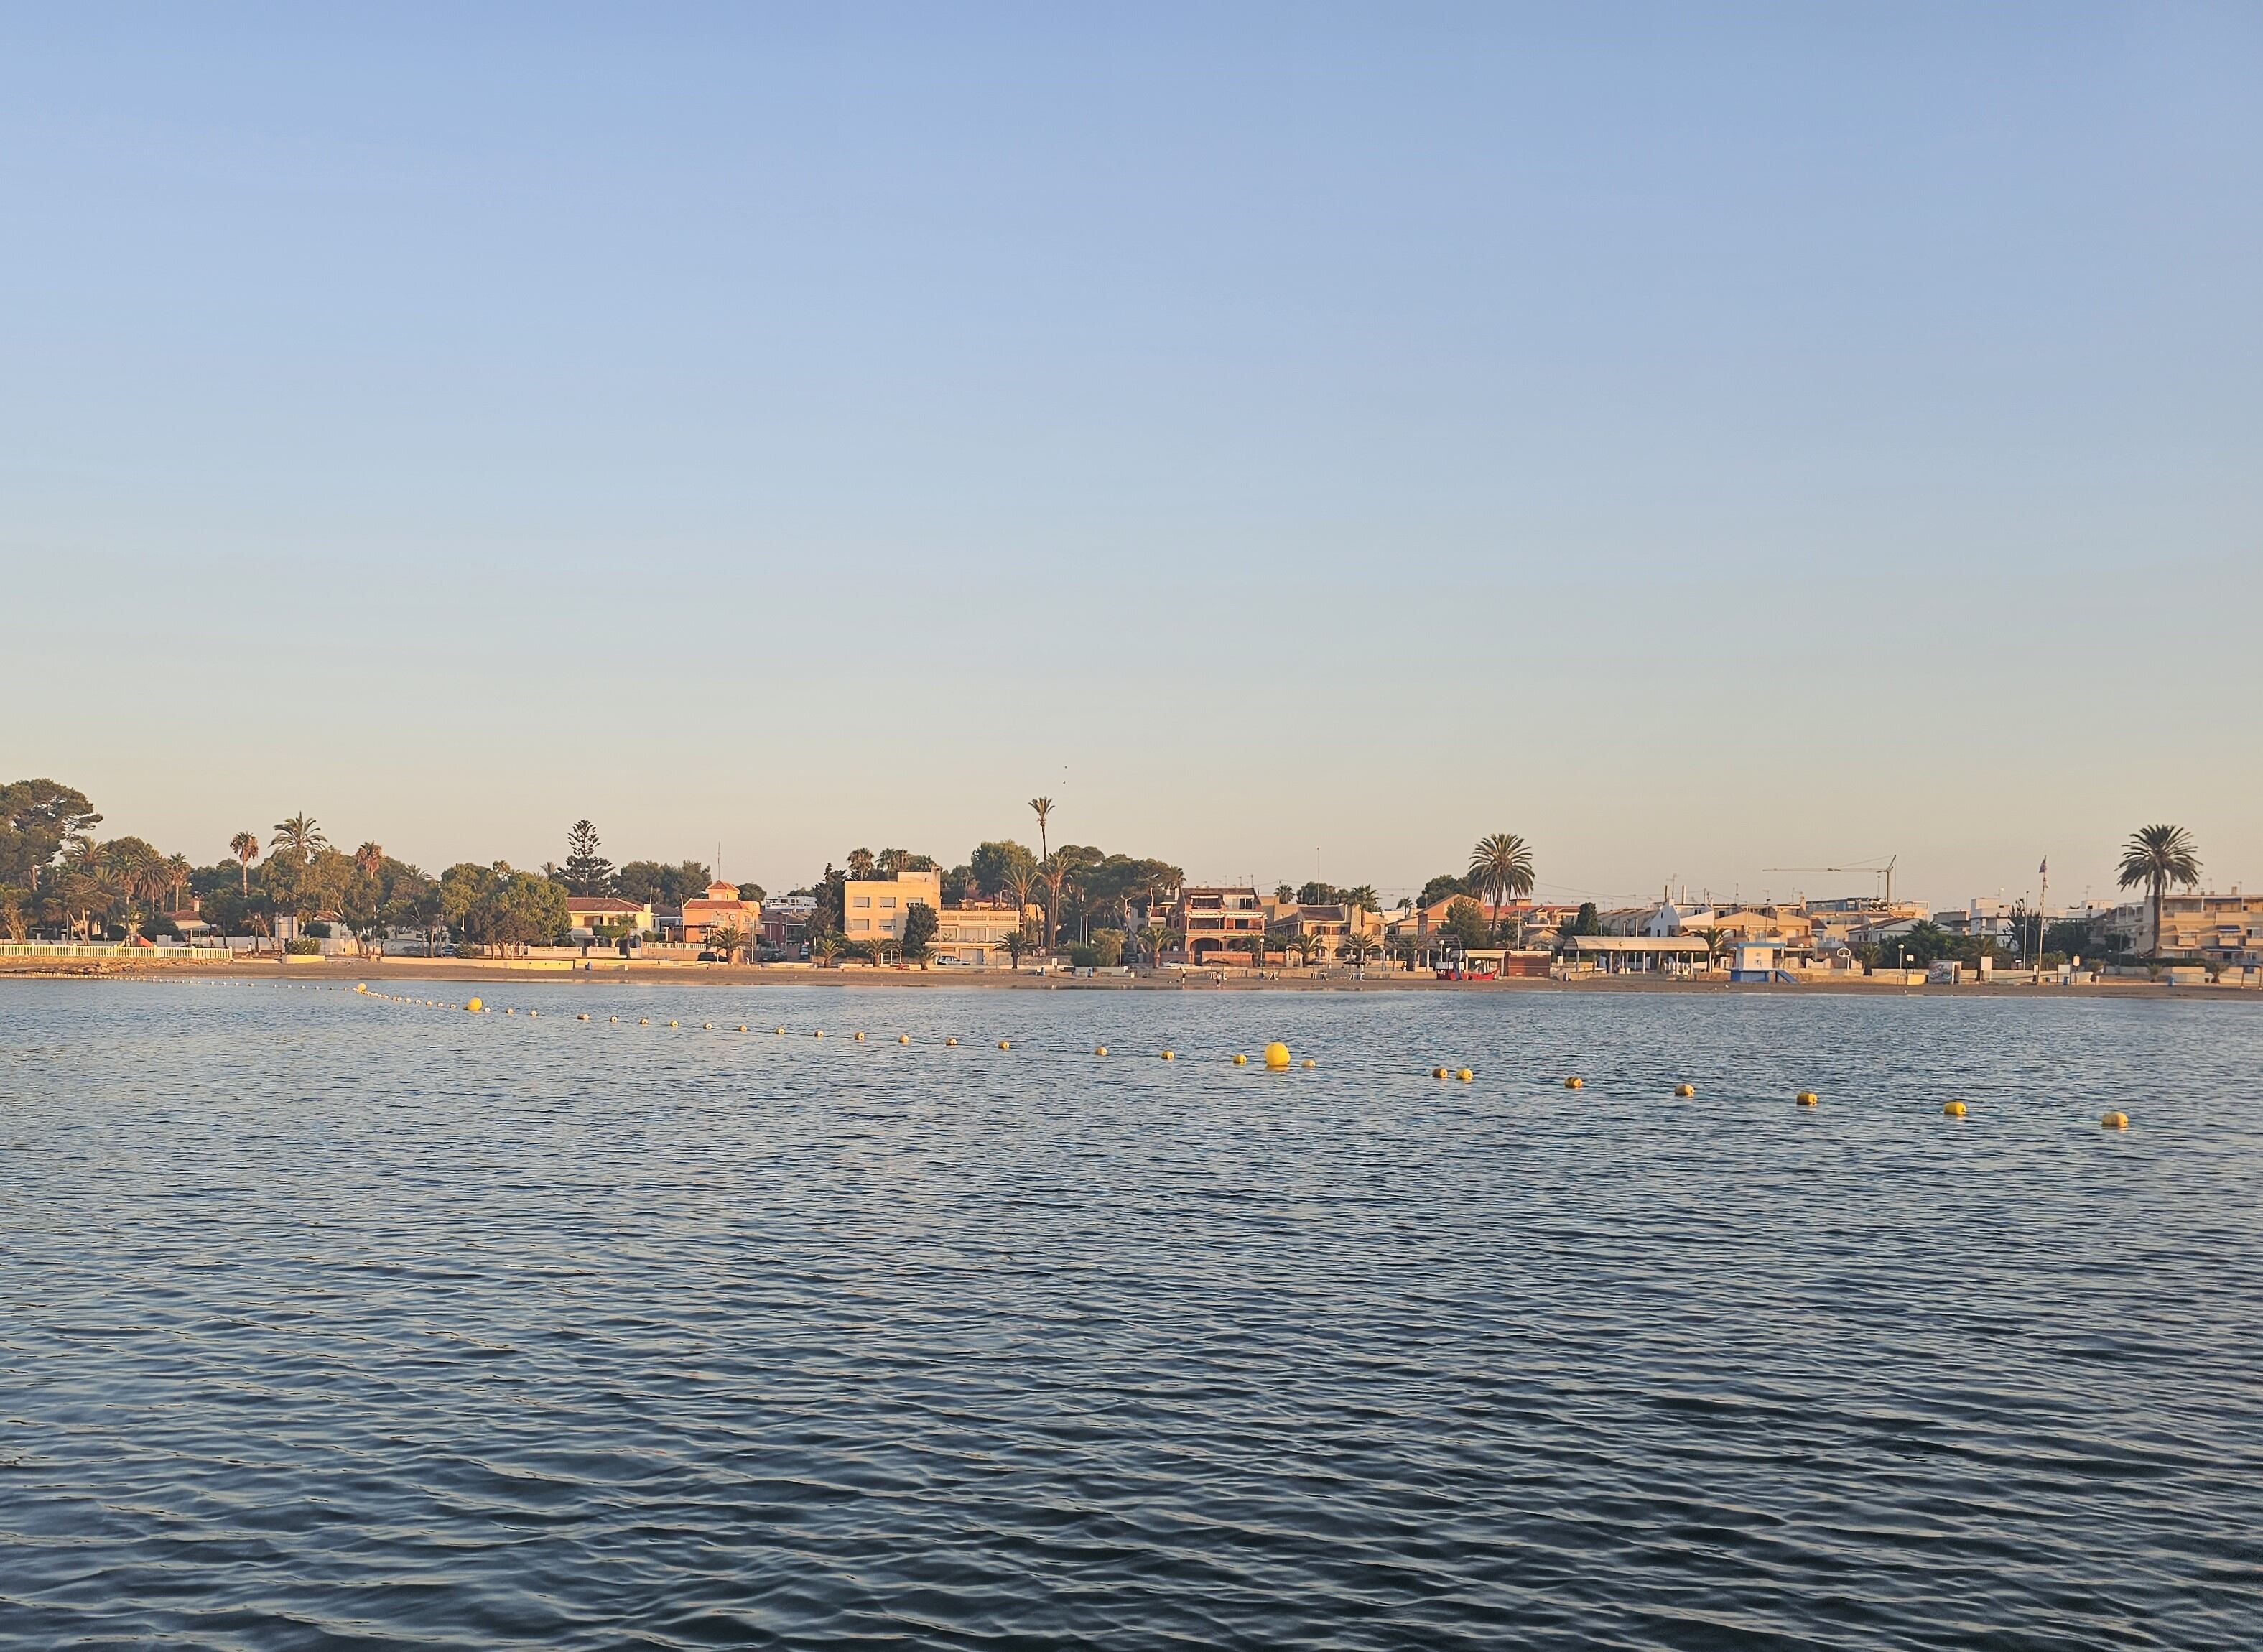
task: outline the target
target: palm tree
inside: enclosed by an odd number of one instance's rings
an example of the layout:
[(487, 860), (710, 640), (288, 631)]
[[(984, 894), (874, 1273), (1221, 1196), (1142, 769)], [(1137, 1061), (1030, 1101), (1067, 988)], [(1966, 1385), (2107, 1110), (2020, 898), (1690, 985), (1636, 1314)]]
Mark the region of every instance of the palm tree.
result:
[(1368, 957), (1376, 950), (1377, 942), (1374, 937), (1356, 930), (1348, 931), (1342, 942), (1341, 952), (1349, 958), (1356, 969), (1362, 970)]
[(851, 880), (871, 880), (875, 877), (876, 866), (875, 859), (868, 848), (860, 847), (850, 851), (846, 862), (848, 878)]
[(1473, 892), (1482, 897), (1490, 897), (1494, 909), (1498, 934), (1500, 909), (1510, 901), (1529, 896), (1535, 885), (1534, 859), (1528, 844), (1517, 834), (1502, 832), (1481, 837), (1472, 848), (1466, 879)]
[(230, 851), (240, 862), (243, 897), (248, 901), (249, 893), (248, 880), (249, 864), (259, 855), (261, 846), (259, 838), (253, 832), (239, 831), (232, 839), (229, 844)]
[(1049, 857), (1038, 868), (1039, 875), (1048, 892), (1046, 934), (1044, 944), (1049, 953), (1058, 942), (1058, 915), (1060, 908), (1064, 887), (1074, 869), (1063, 857)]
[(365, 876), (374, 880), (380, 875), (385, 858), (382, 847), (373, 842), (366, 841), (357, 849), (352, 857), (355, 866)]
[(176, 853), (165, 860), (166, 886), (173, 909), (177, 910), (192, 877), (192, 868), (184, 854)]
[(1167, 925), (1153, 923), (1141, 930), (1136, 938), (1148, 950), (1154, 967), (1160, 970), (1162, 967), (1164, 952), (1175, 945), (1175, 932)]
[[(1048, 795), (1031, 799), (1029, 804), (1036, 816), (1040, 830), (1040, 865), (1050, 859), (1048, 832), (1049, 817), (1054, 807), (1053, 801)], [(1058, 891), (1056, 887), (1056, 900), (1047, 909), (1045, 945), (1048, 952), (1052, 948), (1057, 931)]]
[(2144, 887), (2148, 892), (2152, 920), (2151, 969), (2157, 974), (2160, 955), (2162, 902), (2170, 883), (2195, 888), (2202, 870), (2194, 842), (2183, 827), (2154, 823), (2134, 833), (2125, 844), (2118, 873), (2118, 884), (2122, 888)]
[(315, 820), (301, 813), (275, 824), (270, 847), (286, 850), (300, 866), (310, 864), (318, 851), (330, 845)]
[(1038, 869), (1032, 864), (1025, 864), (1018, 856), (1002, 873), (1000, 880), (1001, 890), (1013, 899), (1017, 925), (1024, 924), (1030, 895), (1039, 880)]
[(1011, 971), (1017, 972), (1020, 958), (1027, 946), (1027, 938), (1023, 929), (1018, 926), (1009, 933), (1003, 943), (1009, 954), (1009, 967)]
[(841, 942), (832, 935), (821, 934), (809, 939), (808, 948), (812, 962), (821, 967), (828, 967), (833, 958), (840, 951)]

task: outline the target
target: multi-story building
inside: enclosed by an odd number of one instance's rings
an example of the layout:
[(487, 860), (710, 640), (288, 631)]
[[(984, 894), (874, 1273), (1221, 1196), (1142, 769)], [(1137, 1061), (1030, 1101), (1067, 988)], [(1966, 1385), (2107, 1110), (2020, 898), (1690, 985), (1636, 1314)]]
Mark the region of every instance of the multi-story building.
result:
[[(2263, 965), (2263, 895), (2245, 895), (2236, 889), (2229, 894), (2169, 893), (2160, 902), (2160, 956), (2234, 966)], [(2153, 949), (2153, 916), (2151, 902), (2140, 900), (2092, 922), (2093, 938), (2103, 948), (2109, 935), (2125, 938), (2131, 953), (2150, 954)]]
[(705, 945), (717, 931), (734, 931), (741, 946), (751, 946), (761, 927), (762, 902), (740, 898), (737, 885), (719, 880), (708, 885), (705, 897), (688, 900), (682, 906), (680, 924), (683, 940), (687, 944)]
[(850, 880), (843, 884), (842, 933), (848, 940), (879, 946), (892, 943), (900, 944), (909, 908), (918, 902), (942, 913), (941, 873), (931, 871), (905, 871), (893, 879)]
[(814, 897), (806, 895), (789, 895), (764, 901), (761, 922), (761, 937), (763, 946), (773, 953), (789, 953), (796, 950), (806, 938), (806, 927), (817, 906)]
[(940, 961), (975, 967), (988, 967), (1013, 961), (1007, 940), (1023, 928), (1029, 916), (1009, 903), (966, 905), (939, 909), (936, 931), (931, 945), (931, 956)]
[(1256, 888), (1251, 886), (1183, 887), (1171, 912), (1171, 926), (1180, 933), (1182, 955), (1195, 965), (1204, 961), (1204, 953), (1247, 952), (1252, 936), (1263, 936), (1266, 925), (1265, 913)]

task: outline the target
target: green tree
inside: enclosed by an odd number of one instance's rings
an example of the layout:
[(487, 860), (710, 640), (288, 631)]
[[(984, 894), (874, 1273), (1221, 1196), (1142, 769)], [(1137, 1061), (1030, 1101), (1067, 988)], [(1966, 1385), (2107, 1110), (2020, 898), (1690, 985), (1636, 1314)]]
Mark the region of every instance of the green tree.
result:
[(901, 940), (902, 954), (907, 960), (924, 962), (928, 958), (938, 923), (936, 911), (924, 902), (913, 901), (905, 914)]
[(1006, 936), (1003, 944), (1009, 955), (1009, 966), (1012, 970), (1018, 971), (1019, 961), (1030, 943), (1025, 926), (1018, 926)]
[(634, 861), (624, 864), (614, 876), (618, 895), (647, 905), (681, 907), (685, 900), (703, 896), (712, 878), (710, 869), (703, 863), (687, 859), (672, 866), (653, 861)]
[(1379, 896), (1372, 885), (1363, 884), (1340, 892), (1342, 902), (1350, 908), (1370, 912), (1379, 912), (1381, 909)]
[(737, 888), (738, 898), (745, 902), (759, 902), (766, 899), (763, 886), (750, 882), (738, 884)]
[(1466, 895), (1453, 898), (1447, 909), (1440, 930), (1464, 951), (1484, 946), (1490, 938), (1491, 931), (1482, 909), (1477, 901)]
[(719, 955), (720, 960), (727, 964), (734, 961), (747, 945), (747, 936), (734, 924), (713, 924), (707, 929), (705, 938), (705, 950)]
[(2190, 888), (2197, 885), (2202, 869), (2194, 841), (2183, 827), (2167, 824), (2152, 824), (2138, 830), (2125, 844), (2116, 878), (2121, 888), (2144, 888), (2151, 906), (2152, 941), (2151, 958), (2151, 971), (2157, 975), (2161, 950), (2161, 908), (2167, 888), (2173, 884)]
[(1507, 903), (1529, 896), (1535, 883), (1534, 859), (1528, 844), (1516, 833), (1499, 832), (1480, 838), (1472, 848), (1465, 881), (1472, 894), (1490, 899), (1497, 913)]
[(1016, 872), (1024, 868), (1033, 873), (1038, 859), (1027, 848), (1011, 840), (980, 843), (970, 857), (968, 871), (976, 889), (986, 898), (995, 898), (1008, 890), (1009, 878)]
[(1354, 929), (1345, 936), (1342, 942), (1342, 954), (1348, 958), (1356, 969), (1363, 969), (1368, 958), (1375, 953), (1378, 944), (1375, 936)]
[[(1039, 826), (1041, 841), (1038, 859), (1041, 867), (1051, 859), (1047, 834), (1050, 817), (1054, 807), (1053, 801), (1047, 795), (1030, 800), (1030, 805)], [(1046, 919), (1046, 927), (1044, 944), (1049, 952), (1058, 939), (1057, 911), (1049, 906)], [(1058, 895), (1058, 879), (1052, 882), (1057, 905)]]
[(229, 845), (230, 852), (239, 863), (241, 877), (241, 892), (247, 903), (249, 898), (249, 875), (250, 864), (260, 854), (261, 844), (257, 833), (240, 831), (232, 838)]
[(568, 857), (561, 870), (568, 892), (581, 897), (601, 897), (612, 894), (615, 871), (611, 861), (600, 854), (601, 838), (593, 823), (586, 817), (575, 822), (569, 830)]
[(74, 845), (90, 842), (92, 828), (103, 822), (83, 793), (47, 779), (33, 779), (0, 785), (0, 883), (25, 890), (27, 895), (40, 887), (43, 875)]
[(1163, 967), (1163, 953), (1175, 946), (1176, 932), (1167, 925), (1151, 923), (1139, 931), (1138, 939), (1148, 953), (1152, 966), (1159, 970)]
[(317, 822), (302, 812), (274, 825), (270, 849), (280, 850), (302, 866), (310, 863), (318, 851), (329, 845)]
[(868, 848), (859, 847), (850, 851), (846, 862), (849, 880), (860, 881), (872, 880), (878, 875), (876, 859)]
[(1464, 878), (1455, 874), (1442, 873), (1429, 878), (1414, 901), (1416, 906), (1426, 909), (1440, 900), (1451, 895), (1468, 895), (1473, 893)]
[(1124, 931), (1112, 928), (1103, 927), (1093, 931), (1091, 944), (1097, 967), (1113, 968), (1121, 966), (1124, 955), (1127, 938)]
[(819, 967), (828, 967), (840, 952), (843, 944), (838, 936), (828, 932), (818, 932), (811, 935), (807, 943), (811, 961)]

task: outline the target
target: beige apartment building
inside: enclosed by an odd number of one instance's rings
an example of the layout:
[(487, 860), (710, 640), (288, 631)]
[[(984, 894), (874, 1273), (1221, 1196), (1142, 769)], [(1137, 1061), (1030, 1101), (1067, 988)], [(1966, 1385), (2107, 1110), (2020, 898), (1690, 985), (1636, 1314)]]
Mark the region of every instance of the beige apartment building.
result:
[[(2245, 895), (2236, 889), (2230, 894), (2170, 893), (2162, 900), (2160, 951), (2164, 958), (2180, 957), (2222, 965), (2263, 965), (2263, 895)], [(2153, 946), (2153, 921), (2151, 902), (2140, 900), (2092, 921), (2093, 942), (2103, 948), (2109, 934), (2126, 937), (2130, 953), (2150, 954)]]
[(1205, 953), (1247, 952), (1250, 936), (1263, 934), (1267, 924), (1264, 906), (1254, 886), (1183, 887), (1171, 915), (1171, 926), (1179, 931), (1182, 953), (1189, 963), (1203, 963)]
[(937, 910), (937, 930), (931, 945), (931, 955), (938, 960), (974, 967), (990, 967), (1012, 964), (1012, 953), (1005, 943), (1027, 923), (1027, 914), (1007, 905), (965, 905)]
[(907, 871), (890, 880), (850, 880), (843, 885), (842, 933), (848, 940), (876, 945), (891, 941), (900, 944), (909, 908), (915, 903), (923, 903), (942, 915), (941, 873), (935, 871)]

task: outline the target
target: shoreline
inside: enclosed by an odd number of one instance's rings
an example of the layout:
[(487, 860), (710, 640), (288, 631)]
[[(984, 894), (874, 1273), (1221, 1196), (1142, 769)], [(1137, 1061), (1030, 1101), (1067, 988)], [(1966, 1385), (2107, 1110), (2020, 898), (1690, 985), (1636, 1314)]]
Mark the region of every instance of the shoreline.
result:
[(1566, 979), (1514, 977), (1484, 981), (1444, 981), (1413, 974), (1346, 977), (1228, 977), (1222, 982), (1205, 975), (1057, 976), (1028, 973), (852, 967), (784, 969), (758, 965), (650, 963), (601, 964), (594, 969), (566, 967), (569, 960), (522, 962), (392, 958), (283, 959), (269, 956), (229, 961), (134, 958), (75, 960), (21, 959), (0, 960), (0, 979), (87, 980), (239, 979), (333, 982), (369, 980), (446, 982), (465, 984), (553, 982), (569, 985), (667, 984), (699, 987), (806, 986), (1025, 991), (1399, 993), (1503, 995), (1533, 992), (1795, 996), (1977, 996), (1993, 997), (2263, 998), (2250, 989), (2120, 980), (2071, 987), (2021, 981), (1913, 984), (1865, 977), (1795, 982), (1745, 982), (1627, 974)]

